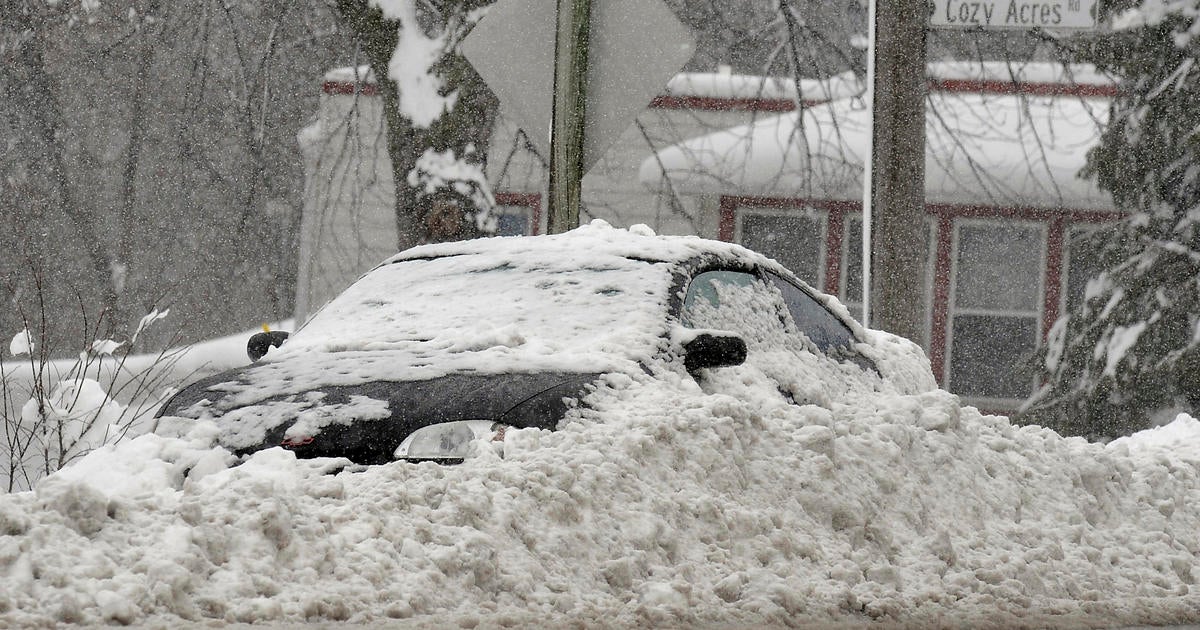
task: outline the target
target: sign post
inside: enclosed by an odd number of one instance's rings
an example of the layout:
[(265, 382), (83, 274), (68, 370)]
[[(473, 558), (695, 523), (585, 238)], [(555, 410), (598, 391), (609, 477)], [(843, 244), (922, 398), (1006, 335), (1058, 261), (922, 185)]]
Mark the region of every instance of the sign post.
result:
[(500, 99), (504, 109), (543, 155), (550, 155), (549, 233), (559, 233), (579, 225), (581, 178), (690, 57), (694, 49), (693, 35), (660, 0), (499, 0), (462, 43), (461, 51)]

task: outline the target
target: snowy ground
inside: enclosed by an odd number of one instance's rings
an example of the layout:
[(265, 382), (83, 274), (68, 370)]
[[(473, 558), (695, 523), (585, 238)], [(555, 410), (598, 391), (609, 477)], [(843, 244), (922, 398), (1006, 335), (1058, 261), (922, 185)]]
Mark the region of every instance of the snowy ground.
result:
[[(179, 387), (199, 378), (249, 363), (246, 353), (246, 342), (256, 329), (184, 347), (172, 348), (153, 353), (122, 355), (112, 351), (125, 344), (110, 340), (97, 340), (90, 351), (73, 358), (45, 360), (36, 350), (30, 358), (29, 332), (21, 330), (9, 345), (8, 359), (0, 365), (0, 484), (0, 493), (10, 489), (25, 490), (46, 473), (46, 461), (71, 461), (97, 446), (147, 432), (162, 401)], [(39, 413), (37, 389), (33, 385), (40, 379), (43, 388), (41, 402), (44, 413)], [(290, 330), (291, 321), (277, 323), (274, 329)], [(169, 313), (156, 311), (145, 319), (163, 318)]]
[[(1087, 627), (1194, 622), (1200, 619), (1200, 596), (1194, 589), (1200, 538), (1200, 421), (1182, 415), (1170, 425), (1101, 446), (982, 414), (933, 386), (927, 363), (902, 361), (905, 344), (872, 332), (864, 345), (887, 378), (809, 352), (773, 353), (695, 380), (666, 364), (611, 375), (552, 432), (510, 429), (502, 442), (480, 441), (462, 466), (397, 463), (363, 469), (339, 460), (299, 460), (281, 448), (262, 451), (240, 463), (216, 443), (216, 425), (200, 420), (178, 437), (147, 435), (100, 448), (26, 492), (0, 496), (0, 628), (110, 623), (165, 627), (260, 623), (284, 626), (351, 622), (375, 627), (576, 626), (603, 627)], [(613, 247), (692, 247), (700, 244), (593, 226), (568, 235), (534, 237), (591, 253), (606, 241)], [(777, 382), (788, 387), (820, 405), (786, 404)], [(525, 248), (524, 240), (461, 247)]]
[(480, 443), (476, 456), (459, 466), (401, 463), (330, 475), (336, 461), (300, 461), (275, 448), (234, 467), (202, 427), (185, 440), (148, 436), (101, 450), (28, 492), (0, 497), (0, 625), (23, 626), (115, 622), (168, 627), (187, 621), (300, 623), (342, 621), (380, 625), (538, 625), (750, 627), (880, 623), (899, 627), (1078, 627), (1194, 621), (1200, 616), (1200, 598), (1193, 589), (1200, 541), (1200, 422), (1184, 416), (1169, 426), (1103, 446), (981, 415), (943, 391), (820, 407), (777, 405), (702, 393), (693, 385), (616, 377), (557, 432), (514, 431), (499, 445)]

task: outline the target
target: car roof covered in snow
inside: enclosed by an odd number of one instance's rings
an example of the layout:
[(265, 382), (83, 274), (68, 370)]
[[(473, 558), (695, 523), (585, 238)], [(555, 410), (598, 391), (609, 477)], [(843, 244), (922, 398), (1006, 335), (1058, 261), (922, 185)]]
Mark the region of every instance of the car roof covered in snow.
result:
[(657, 235), (646, 225), (635, 225), (627, 229), (615, 228), (602, 219), (595, 219), (589, 223), (562, 234), (550, 235), (489, 238), (422, 245), (401, 252), (384, 261), (383, 265), (400, 261), (466, 255), (490, 255), (500, 257), (531, 257), (560, 260), (567, 264), (574, 262), (582, 263), (604, 256), (612, 256), (658, 262), (680, 262), (698, 257), (715, 255), (749, 264), (764, 264), (775, 266), (769, 259), (737, 244), (704, 239), (696, 236)]
[(659, 235), (646, 225), (638, 224), (625, 229), (614, 227), (602, 219), (594, 219), (589, 223), (561, 234), (549, 235), (488, 238), (423, 245), (400, 252), (381, 263), (380, 267), (397, 262), (455, 256), (479, 255), (489, 258), (497, 265), (519, 260), (537, 261), (538, 270), (563, 269), (578, 269), (592, 266), (606, 258), (677, 264), (706, 259), (719, 260), (723, 263), (759, 267), (782, 275), (808, 288), (815, 298), (844, 319), (860, 339), (864, 336), (864, 330), (840, 301), (810, 286), (773, 259), (735, 243), (706, 239), (691, 235)]

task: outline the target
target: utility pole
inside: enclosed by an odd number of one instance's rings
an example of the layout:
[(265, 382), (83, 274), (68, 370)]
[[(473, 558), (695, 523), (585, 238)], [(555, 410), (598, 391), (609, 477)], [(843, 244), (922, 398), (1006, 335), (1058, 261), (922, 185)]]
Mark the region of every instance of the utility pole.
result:
[(587, 91), (590, 9), (591, 0), (557, 0), (557, 20), (555, 44), (554, 97), (553, 102), (550, 159), (548, 233), (561, 233), (579, 226), (582, 178), (584, 173), (584, 140)]
[(923, 287), (925, 278), (924, 247), (928, 232), (925, 226), (925, 158), (926, 30), (929, 14), (926, 0), (871, 0), (877, 4), (872, 14), (875, 20), (872, 155), (866, 167), (875, 170), (870, 177), (870, 203), (863, 206), (872, 213), (864, 218), (864, 235), (870, 233), (870, 280), (864, 283), (864, 289), (869, 288), (871, 321), (866, 324), (911, 339), (924, 339)]

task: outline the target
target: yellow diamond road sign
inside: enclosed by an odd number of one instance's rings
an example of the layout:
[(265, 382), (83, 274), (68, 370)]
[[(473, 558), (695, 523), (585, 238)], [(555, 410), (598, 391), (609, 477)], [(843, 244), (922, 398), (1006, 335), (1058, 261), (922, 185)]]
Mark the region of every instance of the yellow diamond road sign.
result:
[[(591, 167), (694, 53), (694, 39), (692, 34), (660, 0), (592, 0), (588, 57), (587, 105), (584, 132), (583, 169)], [(499, 0), (462, 43), (461, 51), (500, 99), (504, 111), (514, 119), (542, 154), (549, 155), (553, 106), (554, 56), (556, 25), (556, 0)]]

